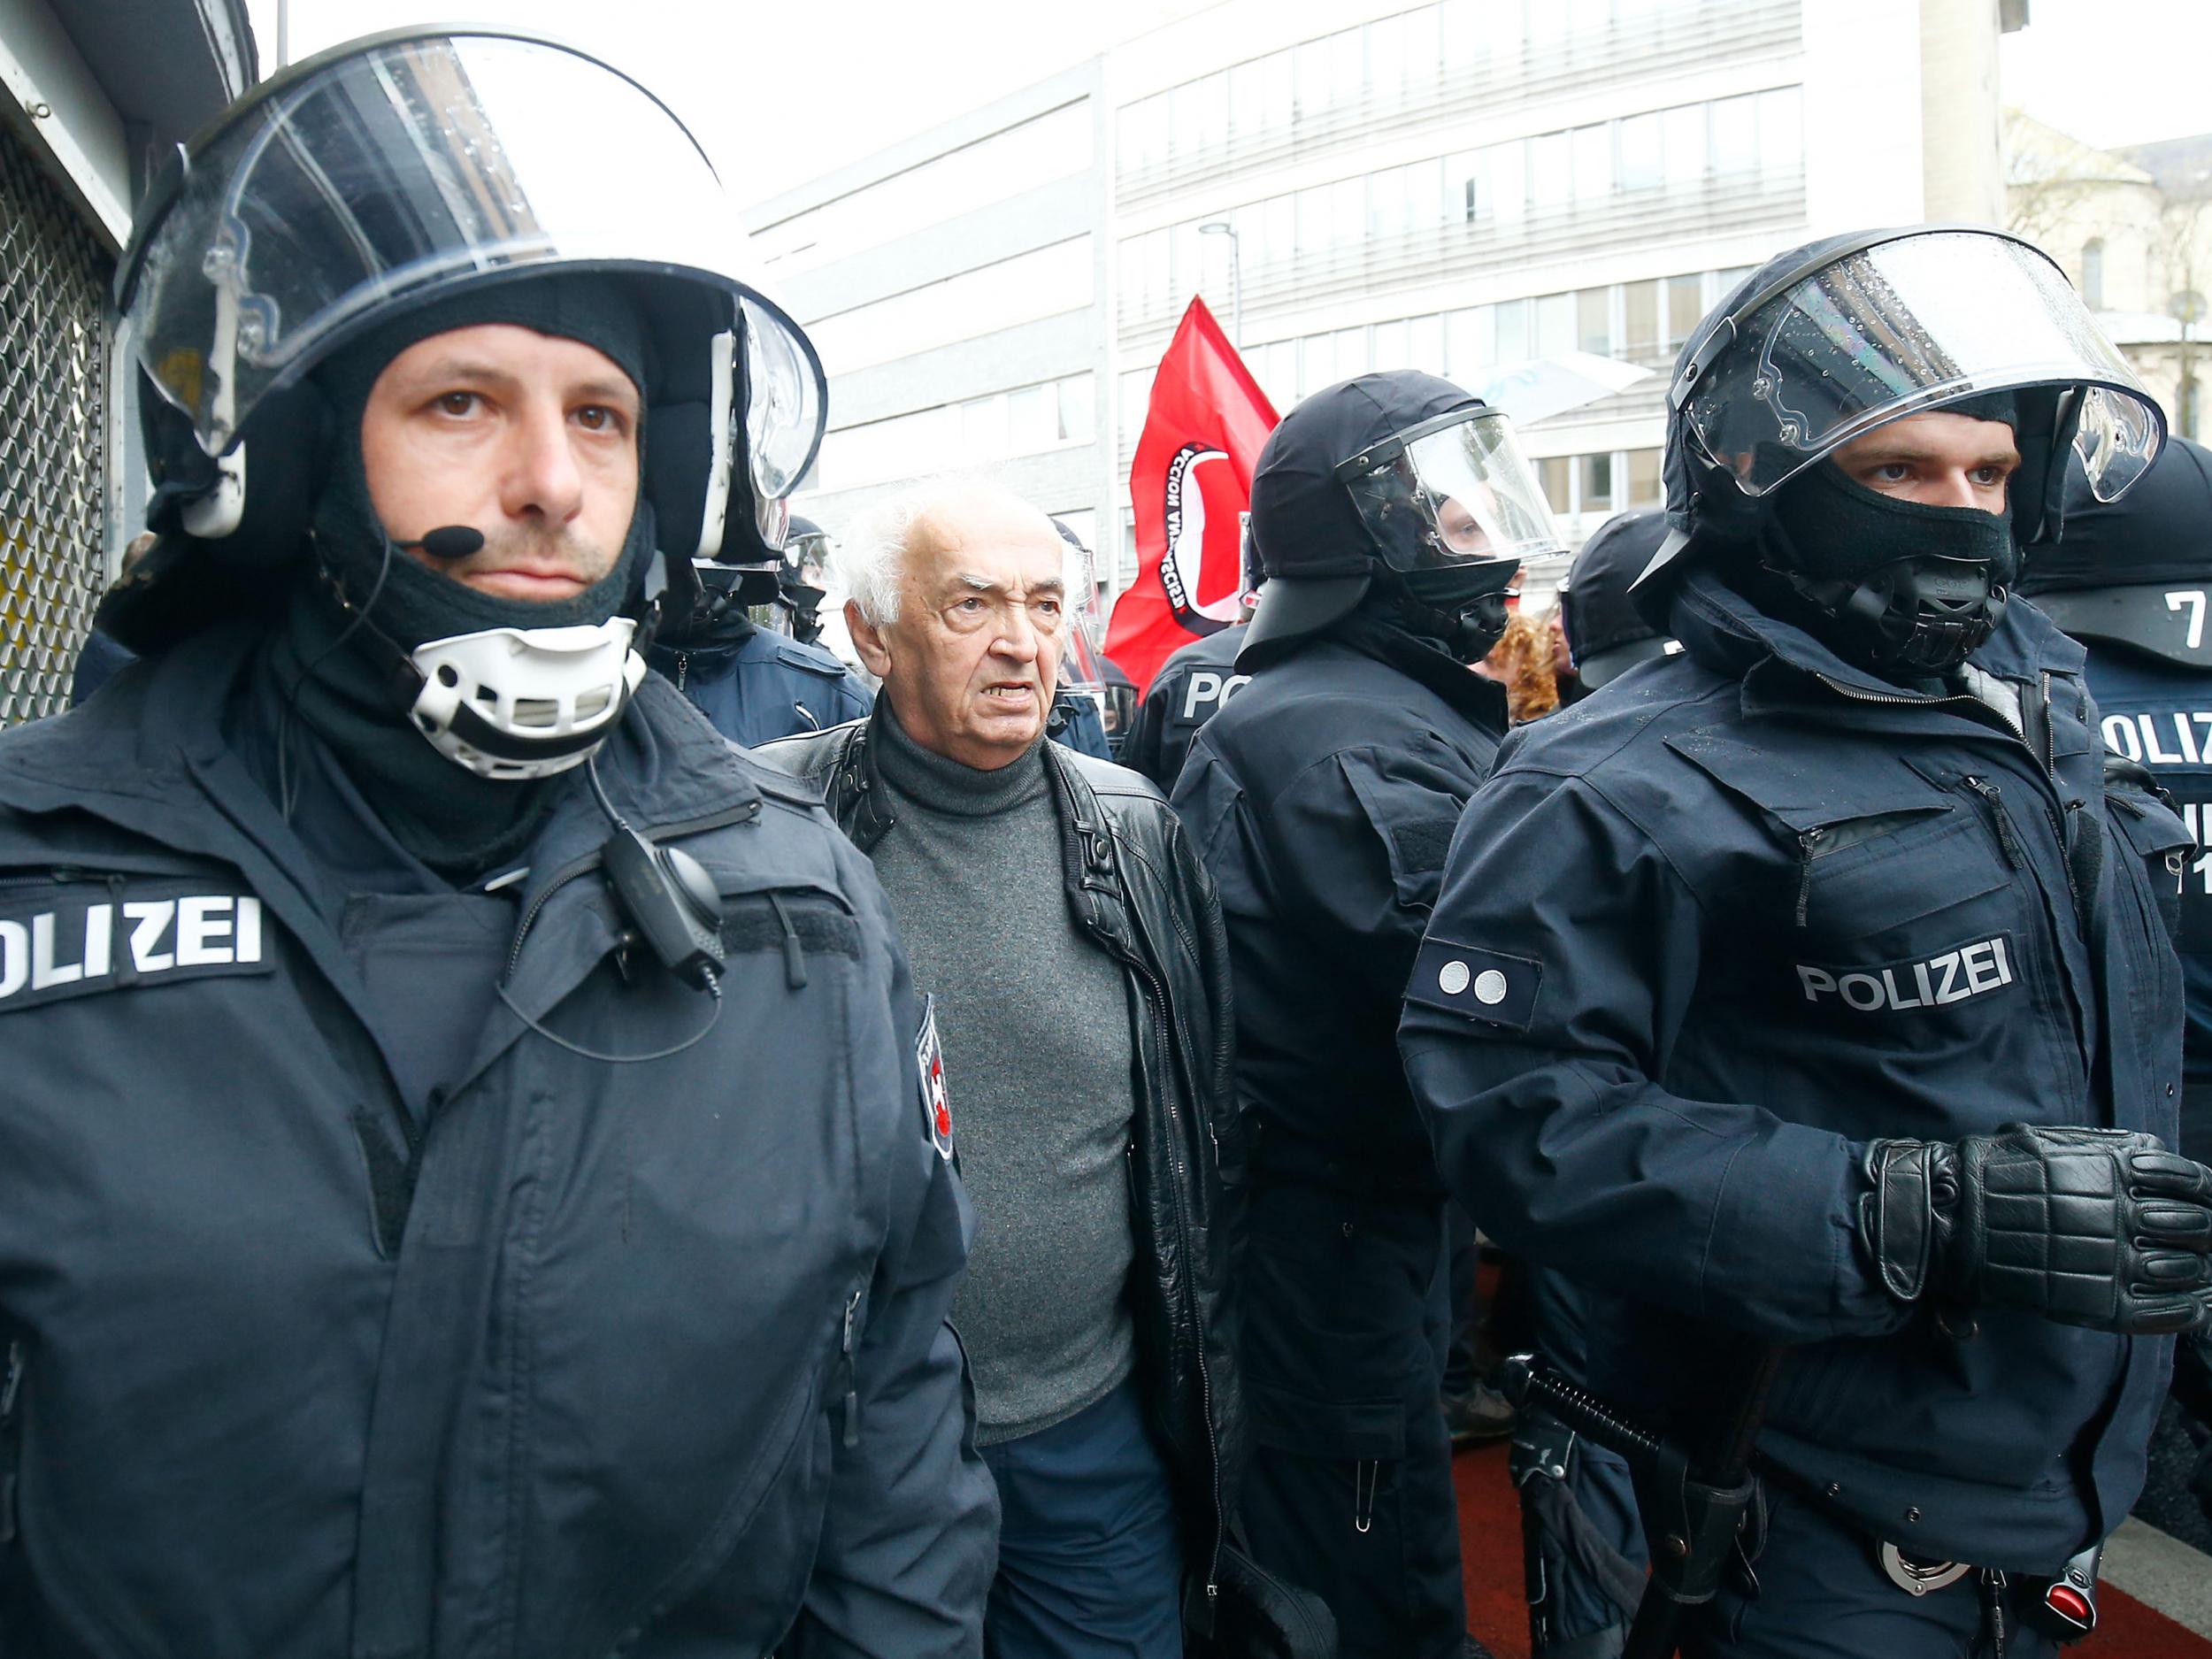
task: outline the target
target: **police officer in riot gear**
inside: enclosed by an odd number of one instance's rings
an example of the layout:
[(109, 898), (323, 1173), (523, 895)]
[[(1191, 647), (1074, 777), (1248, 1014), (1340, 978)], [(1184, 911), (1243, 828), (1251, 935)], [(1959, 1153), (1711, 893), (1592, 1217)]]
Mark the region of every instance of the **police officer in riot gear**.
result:
[[(788, 602), (793, 546), (788, 541), (783, 550), (741, 565), (720, 560), (696, 561), (701, 598), (687, 617), (664, 627), (649, 656), (652, 666), (673, 682), (729, 740), (750, 748), (780, 738), (829, 727), (867, 713), (873, 698), (865, 683), (819, 645), (786, 632), (819, 608), (821, 588), (804, 584), (815, 608), (803, 611)], [(786, 535), (819, 541), (822, 534), (807, 519), (794, 517)]]
[(2150, 794), (2106, 778), (2080, 649), (2008, 593), (2024, 549), (2057, 535), (2069, 449), (2101, 499), (2119, 495), (2157, 454), (2163, 421), (2052, 264), (2033, 247), (1993, 231), (1925, 228), (1839, 238), (1782, 255), (1744, 281), (1686, 343), (1670, 394), (1669, 536), (1636, 592), (1684, 650), (1514, 738), (1463, 821), (1409, 990), (1401, 1048), (1447, 1176), (1501, 1240), (1608, 1293), (1593, 1322), (1592, 1382), (1688, 1441), (1762, 1353), (1786, 1346), (1761, 1435), (1765, 1501), (1740, 1544), (1749, 1563), (1691, 1615), (1684, 1651), (1698, 1655), (2038, 1654), (2093, 1618), (2093, 1548), (2128, 1510), (2176, 1333), (2204, 1322), (2212, 1172), (2171, 1152), (2180, 1084), (2180, 975), (2168, 933), (2187, 833)]
[(113, 594), (102, 621), (143, 656), (79, 710), (0, 734), (0, 1029), (14, 1083), (0, 1098), (0, 1644), (8, 1655), (578, 1652), (978, 1655), (998, 1506), (973, 1441), (949, 1306), (967, 1228), (923, 1014), (873, 872), (806, 793), (729, 745), (640, 656), (662, 613), (686, 603), (694, 557), (773, 555), (787, 496), (820, 440), (824, 379), (806, 336), (742, 276), (715, 174), (687, 132), (643, 88), (582, 53), (504, 31), (414, 28), (337, 48), (262, 83), (196, 143), (140, 224), (119, 278), (160, 491), (150, 515), (162, 543)]
[(1437, 377), (1402, 371), (1363, 376), (1314, 395), (1281, 420), (1254, 470), (1250, 526), (1266, 579), (1235, 664), (1251, 682), (1198, 733), (1172, 794), (1220, 889), (1234, 973), (1239, 1093), (1253, 1134), (1246, 1282), (1246, 1379), (1256, 1444), (1243, 1509), (1256, 1558), (1330, 1602), (1348, 1659), (1438, 1659), (1463, 1652), (1464, 1611), (1448, 1444), (1438, 1400), (1448, 1317), (1442, 1189), (1391, 1043), (1401, 998), (1461, 808), (1489, 766), (1507, 722), (1502, 688), (1470, 671), (1503, 631), (1506, 594), (1523, 557), (1558, 546), (1541, 495), (1502, 414)]
[(1621, 513), (1599, 528), (1576, 555), (1559, 595), (1560, 618), (1575, 672), (1586, 693), (1599, 689), (1640, 663), (1675, 653), (1680, 647), (1651, 624), (1633, 600), (1631, 590), (1667, 538), (1668, 526), (1663, 511), (1650, 510)]
[(777, 574), (778, 598), (788, 618), (785, 631), (802, 644), (816, 645), (824, 629), (820, 611), (827, 595), (824, 583), (828, 565), (829, 537), (810, 519), (793, 515)]
[(1122, 760), (1171, 793), (1197, 730), (1248, 682), (1249, 676), (1237, 672), (1234, 660), (1245, 637), (1240, 630), (1249, 617), (1262, 579), (1247, 512), (1241, 539), (1244, 611), (1236, 619), (1179, 648), (1164, 660), (1140, 703)]
[[(2038, 551), (2024, 568), (2017, 590), (2060, 627), (2089, 648), (2087, 681), (2101, 716), (2103, 746), (2125, 762), (2141, 765), (2173, 796), (2200, 847), (2212, 789), (2212, 639), (2205, 613), (2212, 600), (2212, 450), (2175, 436), (2139, 485), (2118, 502), (2101, 502), (2078, 479), (2070, 495), (2063, 542)], [(2212, 1156), (2212, 859), (2194, 855), (2182, 883), (2180, 946), (2189, 1018), (2185, 1041), (2180, 1150), (2201, 1161)]]

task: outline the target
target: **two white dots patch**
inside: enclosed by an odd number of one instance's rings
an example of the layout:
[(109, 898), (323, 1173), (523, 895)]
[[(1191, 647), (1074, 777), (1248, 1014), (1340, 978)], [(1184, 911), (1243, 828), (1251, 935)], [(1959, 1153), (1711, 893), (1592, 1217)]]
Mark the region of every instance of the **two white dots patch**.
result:
[(1471, 982), (1473, 994), (1477, 1001), (1486, 1005), (1494, 1006), (1505, 998), (1509, 988), (1507, 977), (1494, 968), (1474, 975), (1465, 962), (1455, 959), (1445, 963), (1439, 972), (1439, 987), (1446, 995), (1455, 996), (1468, 990)]

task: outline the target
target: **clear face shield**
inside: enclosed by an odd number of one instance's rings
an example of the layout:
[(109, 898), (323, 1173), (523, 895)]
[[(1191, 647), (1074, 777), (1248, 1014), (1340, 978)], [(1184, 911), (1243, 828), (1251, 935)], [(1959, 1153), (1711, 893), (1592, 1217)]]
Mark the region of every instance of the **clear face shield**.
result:
[(1563, 551), (1540, 487), (1503, 412), (1479, 407), (1440, 416), (1371, 446), (1340, 464), (1336, 471), (1386, 564), (1402, 576), (1436, 571), (1468, 572), (1480, 566), (1515, 566), (1530, 556)]
[(2097, 499), (2116, 500), (2150, 465), (2164, 441), (2164, 417), (2055, 266), (2035, 248), (1996, 233), (1948, 230), (1911, 233), (1843, 257), (1765, 302), (1685, 368), (1671, 394), (1695, 441), (1748, 498), (1765, 495), (1876, 426), (1981, 394), (2035, 387), (2077, 388), (2078, 419), (2073, 443)]
[(118, 286), (141, 365), (157, 392), (186, 416), (207, 454), (223, 457), (257, 407), (355, 334), (400, 308), (542, 269), (591, 269), (695, 285), (705, 361), (680, 365), (711, 412), (708, 537), (717, 539), (741, 447), (763, 541), (781, 545), (787, 497), (813, 457), (824, 426), (825, 379), (811, 345), (789, 317), (746, 277), (741, 240), (717, 176), (693, 137), (660, 102), (628, 78), (572, 49), (495, 32), (442, 32), (344, 47), (269, 81), (194, 154), (126, 264)]

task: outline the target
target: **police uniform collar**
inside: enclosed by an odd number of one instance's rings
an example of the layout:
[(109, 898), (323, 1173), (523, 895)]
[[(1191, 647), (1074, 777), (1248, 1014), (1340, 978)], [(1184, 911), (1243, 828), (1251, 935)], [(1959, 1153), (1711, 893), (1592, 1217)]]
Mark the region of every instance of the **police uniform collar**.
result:
[[(1699, 569), (1686, 575), (1676, 591), (1672, 616), (1673, 630), (1686, 653), (1707, 667), (1745, 680), (1747, 702), (1771, 678), (1771, 666), (1880, 699), (1916, 695), (1840, 657), (1803, 629), (1763, 612), (1713, 571)], [(2008, 602), (1994, 634), (1970, 659), (1978, 669), (2004, 680), (2034, 681), (2047, 672), (2079, 676), (2086, 661), (2084, 648), (2059, 631), (2031, 604)]]

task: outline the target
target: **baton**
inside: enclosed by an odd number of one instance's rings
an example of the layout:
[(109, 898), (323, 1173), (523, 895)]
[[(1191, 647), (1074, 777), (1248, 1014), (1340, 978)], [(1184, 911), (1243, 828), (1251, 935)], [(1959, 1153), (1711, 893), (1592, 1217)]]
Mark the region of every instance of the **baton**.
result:
[(1622, 1456), (1640, 1478), (1640, 1505), (1652, 1550), (1652, 1571), (1622, 1651), (1621, 1659), (1673, 1659), (1682, 1610), (1711, 1599), (1747, 1515), (1755, 1488), (1750, 1471), (1753, 1451), (1784, 1348), (1762, 1348), (1731, 1399), (1728, 1409), (1694, 1463), (1678, 1443), (1621, 1412), (1531, 1354), (1512, 1356), (1501, 1367), (1500, 1387), (1516, 1407), (1540, 1406), (1575, 1431)]

